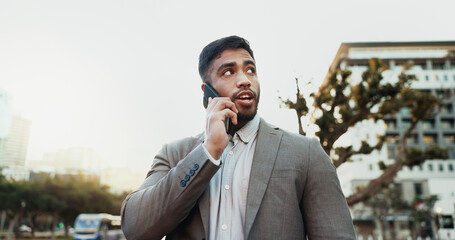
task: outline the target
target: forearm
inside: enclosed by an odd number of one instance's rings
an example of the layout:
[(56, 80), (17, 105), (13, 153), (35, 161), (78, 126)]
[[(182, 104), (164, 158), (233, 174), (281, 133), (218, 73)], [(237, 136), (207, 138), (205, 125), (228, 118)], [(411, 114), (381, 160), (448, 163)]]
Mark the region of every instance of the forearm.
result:
[(122, 216), (123, 230), (128, 239), (160, 239), (178, 226), (188, 215), (191, 210), (195, 206), (198, 199), (204, 191), (210, 180), (219, 168), (209, 161), (203, 149), (199, 146), (190, 153), (175, 166), (171, 169), (169, 165), (167, 150), (163, 149), (157, 156), (150, 175), (141, 186), (139, 189), (132, 193), (125, 199), (122, 209)]

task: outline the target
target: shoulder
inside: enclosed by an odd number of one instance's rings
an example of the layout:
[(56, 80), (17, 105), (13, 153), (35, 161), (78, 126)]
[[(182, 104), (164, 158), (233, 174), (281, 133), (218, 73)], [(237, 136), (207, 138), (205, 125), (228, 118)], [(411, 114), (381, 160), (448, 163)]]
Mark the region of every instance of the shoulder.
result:
[(262, 118), (261, 121), (259, 131), (263, 132), (259, 134), (258, 143), (261, 149), (269, 147), (269, 145), (263, 143), (270, 142), (267, 138), (271, 137), (269, 133), (280, 136), (279, 141), (279, 146), (277, 149), (277, 159), (279, 159), (278, 163), (282, 165), (290, 166), (294, 165), (294, 167), (303, 171), (306, 172), (311, 168), (318, 168), (322, 167), (325, 168), (331, 164), (331, 162), (328, 156), (323, 149), (318, 139), (314, 137), (309, 137), (294, 133), (288, 131), (267, 123)]
[(309, 137), (301, 135), (296, 133), (290, 132), (281, 128), (275, 126), (271, 124), (266, 122), (265, 120), (261, 118), (260, 126), (260, 130), (267, 131), (275, 132), (281, 135), (282, 135), (281, 145), (282, 144), (289, 145), (298, 147), (303, 148), (307, 148), (311, 146), (318, 145), (320, 145), (318, 139), (314, 137)]
[(295, 159), (295, 161), (299, 162), (301, 167), (311, 174), (320, 173), (325, 173), (327, 172), (331, 174), (336, 171), (330, 158), (324, 150), (321, 145), (318, 139), (314, 137), (309, 137), (294, 133), (281, 129), (269, 124), (262, 120), (261, 123), (267, 124), (273, 131), (280, 132), (282, 135), (279, 151), (280, 156), (284, 156), (280, 160), (287, 159)]
[(279, 153), (279, 156), (283, 156), (283, 158), (298, 159), (309, 164), (320, 161), (324, 162), (331, 163), (331, 161), (329, 157), (323, 149), (319, 141), (316, 137), (309, 137), (294, 133), (288, 131), (272, 125), (268, 123), (261, 119), (260, 127), (259, 131), (263, 131), (261, 135), (262, 142), (267, 135), (263, 132), (269, 132), (273, 134), (281, 135), (278, 153)]
[(186, 154), (188, 153), (203, 141), (203, 133), (200, 133), (199, 135), (187, 137), (177, 140), (165, 144), (165, 147), (168, 153), (181, 153)]

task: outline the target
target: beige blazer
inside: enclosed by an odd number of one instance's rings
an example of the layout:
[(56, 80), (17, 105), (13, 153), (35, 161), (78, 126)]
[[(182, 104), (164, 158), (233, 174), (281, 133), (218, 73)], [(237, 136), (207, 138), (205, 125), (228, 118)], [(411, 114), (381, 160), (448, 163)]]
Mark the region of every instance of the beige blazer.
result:
[[(245, 224), (245, 239), (308, 239), (312, 240), (355, 239), (351, 216), (334, 167), (318, 141), (271, 126), (261, 119), (248, 189)], [(164, 146), (156, 156), (148, 176), (139, 188), (127, 196), (122, 207), (122, 227), (127, 240), (152, 239), (162, 239), (165, 235), (167, 239), (208, 239), (209, 213), (209, 181), (219, 168), (210, 162), (200, 144), (201, 137), (191, 137)]]

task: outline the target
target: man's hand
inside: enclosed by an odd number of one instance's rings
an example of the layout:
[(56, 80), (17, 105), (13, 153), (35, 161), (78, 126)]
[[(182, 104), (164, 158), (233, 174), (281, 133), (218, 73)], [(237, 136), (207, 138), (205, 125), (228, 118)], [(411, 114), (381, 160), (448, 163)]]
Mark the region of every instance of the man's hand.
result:
[(212, 156), (215, 159), (220, 159), (221, 155), (228, 144), (229, 138), (226, 132), (225, 124), (224, 122), (226, 117), (231, 118), (232, 124), (237, 125), (237, 115), (238, 111), (235, 105), (229, 98), (225, 97), (218, 97), (213, 99), (209, 97), (209, 102), (207, 108), (205, 138), (204, 146)]

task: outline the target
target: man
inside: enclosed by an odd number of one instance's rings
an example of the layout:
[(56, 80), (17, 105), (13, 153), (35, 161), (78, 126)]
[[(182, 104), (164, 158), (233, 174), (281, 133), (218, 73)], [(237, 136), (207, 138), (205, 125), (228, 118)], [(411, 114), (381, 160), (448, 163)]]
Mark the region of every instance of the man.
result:
[[(125, 199), (122, 209), (122, 228), (128, 240), (146, 239), (195, 239), (303, 239), (307, 237), (311, 240), (355, 239), (351, 217), (337, 177), (335, 169), (317, 140), (284, 131), (268, 124), (256, 114), (260, 95), (260, 89), (253, 52), (245, 39), (235, 36), (231, 36), (214, 41), (206, 46), (200, 54), (199, 63), (199, 72), (203, 81), (202, 90), (209, 84), (217, 91), (220, 97), (210, 98), (207, 108), (205, 133), (199, 136), (187, 138), (164, 146), (156, 156), (146, 179), (142, 185)], [(231, 118), (233, 126), (231, 134), (226, 133), (224, 118)]]

